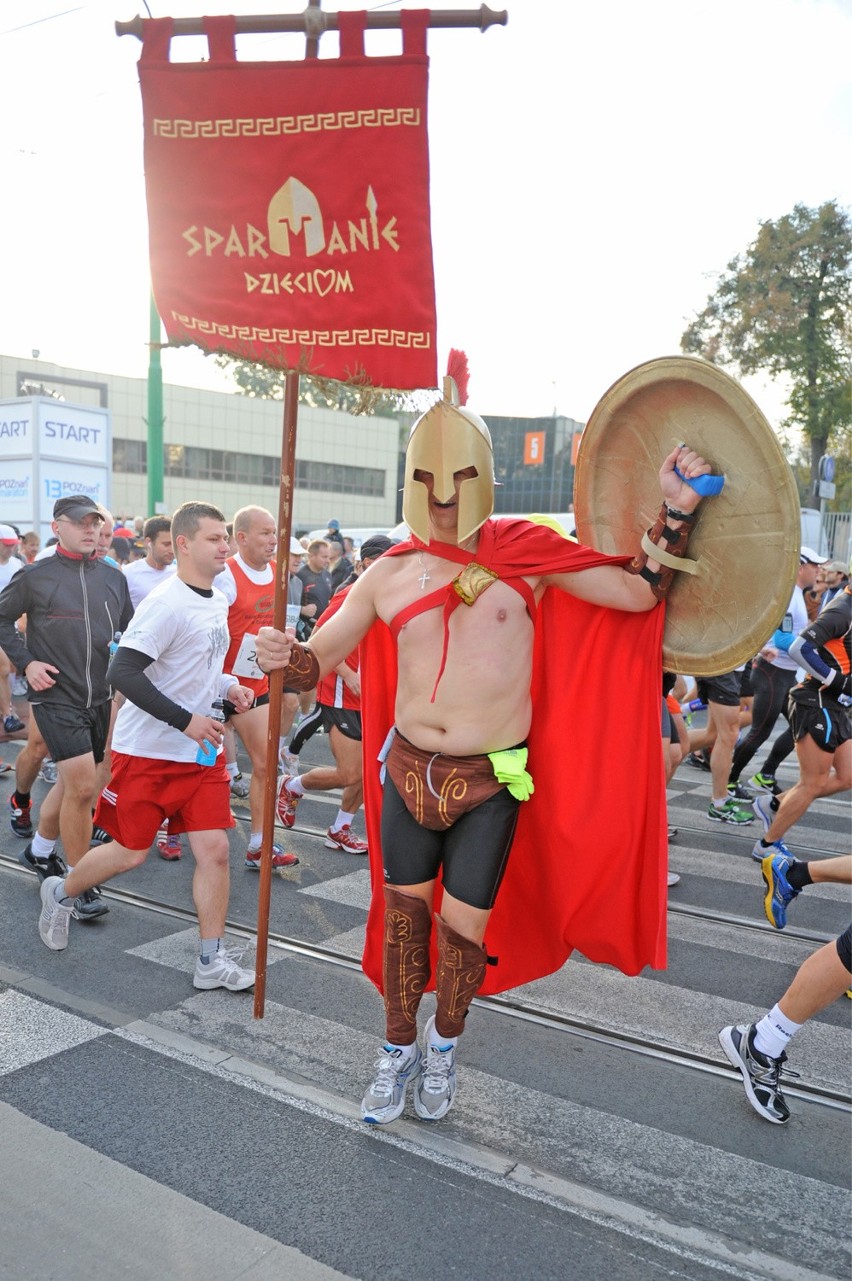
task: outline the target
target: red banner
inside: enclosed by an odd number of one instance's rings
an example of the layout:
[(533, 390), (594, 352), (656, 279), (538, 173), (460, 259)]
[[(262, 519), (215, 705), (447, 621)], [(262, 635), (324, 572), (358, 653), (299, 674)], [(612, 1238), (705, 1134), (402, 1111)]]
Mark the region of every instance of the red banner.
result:
[(172, 19), (145, 21), (140, 71), (145, 126), (145, 162), (154, 296), (171, 342), (187, 342), (283, 368), (295, 367), (320, 376), (403, 389), (437, 386), (436, 319), (430, 230), (427, 101), (426, 11), (403, 12), (403, 53), (394, 57), (365, 57), (363, 48), (364, 14), (340, 14), (340, 58), (276, 63), (236, 62), (233, 18), (206, 18), (210, 62), (169, 63)]

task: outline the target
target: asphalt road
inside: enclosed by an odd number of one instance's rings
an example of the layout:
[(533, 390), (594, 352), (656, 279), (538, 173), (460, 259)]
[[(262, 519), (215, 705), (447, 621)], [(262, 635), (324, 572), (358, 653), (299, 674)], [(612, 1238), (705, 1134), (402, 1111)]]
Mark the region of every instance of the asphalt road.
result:
[[(24, 843), (0, 828), (0, 1174), (4, 1211), (0, 1242), (0, 1277), (23, 1281), (132, 1278), (362, 1278), (366, 1281), (516, 1280), (753, 1277), (848, 1277), (850, 1138), (848, 1038), (851, 1001), (841, 1000), (803, 1029), (793, 1046), (790, 1126), (773, 1127), (754, 1115), (717, 1042), (721, 1025), (752, 1020), (775, 1002), (804, 958), (848, 921), (849, 891), (836, 886), (809, 890), (794, 904), (787, 932), (773, 931), (763, 917), (760, 871), (749, 855), (759, 824), (734, 832), (706, 820), (709, 776), (682, 766), (670, 790), (671, 865), (683, 879), (670, 893), (669, 968), (630, 979), (576, 957), (557, 975), (473, 1009), (460, 1051), (458, 1103), (443, 1123), (424, 1126), (411, 1112), (379, 1132), (360, 1124), (358, 1109), (383, 1028), (380, 998), (357, 969), (369, 890), (366, 860), (325, 849), (321, 838), (337, 810), (336, 796), (305, 799), (287, 844), (301, 855), (300, 867), (273, 879), (266, 1015), (254, 1021), (251, 995), (194, 991), (191, 982), (196, 937), (191, 910), (191, 856), (169, 865), (156, 857), (107, 888), (110, 913), (99, 922), (73, 926), (69, 950), (54, 955), (39, 942), (36, 879), (16, 862)], [(795, 831), (792, 845), (804, 857), (849, 850), (848, 800), (819, 802)], [(242, 867), (246, 810), (235, 803), (230, 921), (250, 950), (259, 877)], [(328, 759), (321, 736), (304, 751), (304, 764)], [(0, 741), (0, 760), (14, 761), (19, 744)]]

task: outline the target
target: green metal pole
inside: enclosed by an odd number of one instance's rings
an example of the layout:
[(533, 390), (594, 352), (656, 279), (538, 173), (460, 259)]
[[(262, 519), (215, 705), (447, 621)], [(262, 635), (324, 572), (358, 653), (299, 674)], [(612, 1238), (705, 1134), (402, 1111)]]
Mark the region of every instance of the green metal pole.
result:
[(148, 390), (147, 449), (148, 495), (147, 515), (154, 515), (164, 500), (163, 386), (161, 360), (161, 322), (152, 292), (150, 303)]

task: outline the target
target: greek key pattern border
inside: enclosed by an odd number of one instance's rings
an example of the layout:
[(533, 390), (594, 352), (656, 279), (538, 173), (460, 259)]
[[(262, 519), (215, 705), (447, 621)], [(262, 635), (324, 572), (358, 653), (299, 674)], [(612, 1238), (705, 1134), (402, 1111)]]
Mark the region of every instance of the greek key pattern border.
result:
[(362, 128), (420, 127), (422, 115), (420, 107), (398, 107), (315, 113), (264, 118), (251, 118), (194, 120), (154, 118), (153, 135), (166, 140), (271, 137)]
[(171, 316), (185, 330), (241, 344), (271, 344), (280, 346), (289, 345), (304, 347), (348, 347), (369, 346), (427, 351), (433, 344), (430, 332), (399, 330), (375, 327), (360, 329), (300, 329), (268, 328), (246, 325), (226, 325), (183, 315), (173, 311)]

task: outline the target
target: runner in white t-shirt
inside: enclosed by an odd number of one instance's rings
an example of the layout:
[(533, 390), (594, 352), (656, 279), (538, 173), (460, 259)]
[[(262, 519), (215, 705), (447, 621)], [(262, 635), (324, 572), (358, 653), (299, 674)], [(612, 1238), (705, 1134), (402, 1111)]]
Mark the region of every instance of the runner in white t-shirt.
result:
[(148, 519), (144, 525), (145, 557), (128, 563), (124, 571), (134, 609), (138, 608), (142, 600), (157, 586), (168, 579), (175, 571), (176, 567), (171, 530), (171, 518), (166, 516), (156, 516)]
[(109, 681), (128, 698), (118, 715), (114, 732), (111, 779), (100, 795), (94, 822), (114, 839), (89, 850), (66, 877), (48, 877), (41, 886), (42, 912), (38, 928), (44, 944), (55, 952), (66, 948), (74, 897), (143, 862), (164, 817), (174, 832), (186, 831), (197, 866), (192, 885), (202, 942), (193, 980), (195, 988), (241, 991), (254, 985), (254, 971), (242, 968), (224, 941), (229, 892), (229, 848), (226, 829), (234, 826), (227, 777), (221, 757), (223, 726), (213, 714), (213, 701), (227, 697), (240, 713), (252, 705), (253, 693), (222, 672), (228, 644), (227, 605), (224, 597), (212, 584), (229, 554), (223, 513), (207, 503), (189, 502), (177, 510), (171, 526), (178, 563), (176, 575), (149, 594), (131, 620), (109, 669)]

